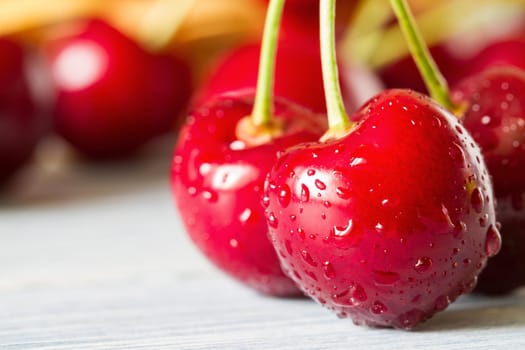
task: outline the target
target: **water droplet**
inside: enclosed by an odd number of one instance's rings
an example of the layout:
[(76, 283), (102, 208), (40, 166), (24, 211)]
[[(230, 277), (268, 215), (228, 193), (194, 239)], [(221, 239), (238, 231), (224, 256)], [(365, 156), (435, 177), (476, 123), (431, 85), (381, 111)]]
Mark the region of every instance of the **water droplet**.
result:
[(351, 301), (354, 305), (358, 302), (362, 302), (367, 301), (368, 297), (363, 287), (360, 285), (356, 283), (350, 283), (350, 284), (349, 288)]
[(210, 191), (203, 191), (202, 193), (202, 197), (208, 201), (211, 202), (215, 202), (218, 200), (218, 196), (216, 192)]
[(310, 176), (311, 176), (315, 175), (316, 171), (313, 169), (308, 169), (307, 171), (307, 175)]
[(488, 230), (487, 233), (485, 244), (485, 251), (488, 257), (492, 257), (498, 253), (501, 247), (501, 236), (498, 230), (495, 226), (491, 225)]
[(425, 272), (429, 270), (433, 264), (433, 260), (431, 258), (427, 257), (420, 257), (414, 266), (414, 268), (417, 272), (421, 273)]
[(241, 214), (239, 215), (239, 219), (241, 223), (245, 223), (249, 221), (249, 220), (252, 216), (253, 211), (249, 208), (245, 208)]
[(346, 200), (350, 198), (352, 194), (350, 189), (345, 188), (341, 187), (337, 187), (336, 190), (336, 195), (342, 199)]
[(389, 271), (373, 271), (373, 278), (376, 284), (381, 285), (391, 285), (400, 280), (400, 276), (398, 273)]
[(301, 252), (301, 256), (304, 261), (311, 266), (315, 267), (317, 264), (313, 259), (310, 254), (306, 250), (302, 250)]
[(301, 184), (301, 194), (300, 198), (301, 202), (308, 202), (310, 197), (310, 192), (308, 188), (305, 184)]
[(279, 227), (278, 226), (278, 220), (273, 212), (270, 212), (267, 218), (268, 223), (270, 227), (275, 228)]
[(372, 313), (377, 314), (382, 314), (388, 311), (388, 308), (382, 303), (378, 301), (375, 301), (371, 308)]
[(291, 199), (291, 195), (289, 186), (287, 184), (283, 184), (279, 186), (278, 196), (278, 200), (281, 206), (281, 207), (286, 208), (289, 204)]
[(492, 118), (488, 115), (484, 115), (481, 119), (481, 124), (484, 125), (489, 125), (491, 121)]
[(434, 310), (437, 311), (442, 311), (446, 309), (451, 302), (450, 298), (448, 296), (444, 295), (442, 295), (437, 298), (434, 305)]
[(481, 191), (477, 186), (472, 192), (471, 195), (471, 202), (472, 206), (477, 213), (481, 213), (483, 209), (484, 203), (483, 193)]
[(351, 218), (348, 222), (348, 224), (341, 226), (335, 226), (334, 229), (334, 235), (338, 237), (343, 237), (351, 233), (353, 228), (353, 221)]
[(230, 239), (229, 243), (232, 248), (237, 248), (239, 244), (237, 240), (235, 239)]
[(482, 216), (479, 219), (479, 223), (481, 227), (486, 227), (488, 222), (488, 214), (486, 214)]
[(187, 189), (188, 194), (192, 197), (196, 195), (197, 193), (197, 189), (194, 187), (192, 186)]
[(291, 244), (291, 241), (289, 240), (285, 240), (285, 248), (288, 254), (291, 256), (293, 252)]
[(325, 261), (323, 264), (323, 270), (325, 278), (330, 280), (331, 279), (335, 278), (335, 271), (332, 265), (329, 261)]
[(307, 270), (304, 271), (306, 275), (315, 281), (318, 281), (317, 277), (314, 272)]
[(270, 199), (268, 195), (264, 195), (261, 200), (262, 206), (267, 209), (270, 204)]
[(326, 188), (326, 184), (320, 180), (318, 179), (316, 179), (315, 182), (315, 186), (320, 190), (325, 190)]
[(352, 167), (354, 167), (367, 164), (367, 160), (361, 157), (353, 157), (350, 163), (351, 168)]
[(411, 329), (423, 321), (426, 317), (424, 312), (420, 310), (416, 309), (414, 309), (405, 313), (398, 317), (398, 320), (400, 324), (403, 328), (407, 329)]
[(456, 144), (458, 143), (453, 143), (449, 148), (449, 155), (450, 157), (456, 164), (463, 165), (465, 161), (465, 156), (463, 150), (460, 145)]

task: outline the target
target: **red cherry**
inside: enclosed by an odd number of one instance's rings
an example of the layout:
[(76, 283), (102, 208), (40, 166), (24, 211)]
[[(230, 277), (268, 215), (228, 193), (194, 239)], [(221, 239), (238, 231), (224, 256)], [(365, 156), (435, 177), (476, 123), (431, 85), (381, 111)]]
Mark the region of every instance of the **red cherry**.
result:
[[(305, 45), (301, 42), (292, 40), (281, 40), (278, 47), (276, 61), (274, 91), (275, 96), (287, 99), (320, 113), (326, 113), (326, 105), (322, 77), (321, 62), (318, 42), (309, 40), (310, 45)], [(200, 105), (214, 96), (225, 92), (244, 89), (254, 91), (256, 86), (260, 52), (260, 47), (257, 43), (238, 47), (221, 60), (200, 89), (194, 101), (194, 105)], [(356, 99), (345, 80), (341, 80), (342, 88), (349, 104), (348, 108), (353, 109)], [(341, 71), (346, 70), (341, 65)]]
[[(428, 98), (411, 91), (391, 90), (380, 94), (359, 110), (354, 119), (359, 121), (352, 131), (340, 139), (324, 143), (309, 143), (297, 146), (284, 153), (271, 171), (266, 183), (265, 199), (269, 204), (266, 211), (272, 241), (278, 252), (284, 270), (308, 295), (341, 317), (351, 317), (355, 323), (409, 329), (446, 307), (460, 295), (470, 291), (476, 285), (476, 278), (485, 265), (488, 257), (497, 253), (501, 242), (496, 227), (491, 184), (478, 147), (456, 118)], [(281, 189), (289, 190), (290, 200), (284, 203), (278, 199)]]
[[(407, 56), (382, 68), (377, 72), (387, 88), (405, 88), (414, 90), (422, 93), (426, 93), (427, 89), (415, 63), (411, 56)], [(437, 45), (430, 48), (431, 55), (436, 62), (447, 81), (452, 84), (456, 83), (467, 76), (471, 72), (470, 67), (471, 63), (467, 64), (465, 60), (457, 55), (445, 45)]]
[(155, 136), (170, 131), (188, 100), (190, 92), (190, 75), (188, 66), (177, 58), (167, 55), (147, 53), (135, 42), (106, 23), (99, 20), (90, 20), (80, 33), (51, 43), (48, 48), (52, 78), (57, 94), (57, 99), (54, 111), (54, 118), (57, 131), (81, 152), (90, 157), (110, 157), (127, 155)]
[(31, 93), (27, 76), (25, 71), (27, 62), (24, 50), (20, 45), (3, 37), (0, 41), (0, 164), (0, 183), (4, 182), (30, 158), (38, 141), (43, 134), (46, 127), (43, 113), (39, 110)]
[(482, 50), (472, 59), (473, 63), (472, 73), (479, 72), (493, 66), (514, 66), (525, 70), (525, 41), (522, 39), (510, 39), (498, 41), (489, 45)]
[[(326, 127), (317, 115), (288, 102), (277, 100), (274, 106), (276, 120), (285, 123), (284, 134), (272, 140), (256, 146), (249, 146), (236, 136), (236, 125), (242, 118), (251, 114), (253, 106), (253, 97), (248, 95), (223, 95), (195, 110), (189, 117), (180, 134), (173, 161), (171, 181), (174, 195), (181, 218), (191, 238), (207, 257), (217, 266), (236, 279), (260, 292), (271, 295), (284, 296), (300, 294), (297, 288), (282, 272), (275, 252), (267, 236), (268, 231), (261, 200), (265, 176), (275, 161), (279, 152), (300, 142), (318, 139)], [(283, 188), (279, 195), (282, 202), (289, 201), (288, 192)]]
[[(319, 32), (319, 16), (320, 4), (319, 0), (286, 0), (281, 23), (281, 34), (286, 37), (300, 35), (314, 36), (318, 38)], [(344, 1), (337, 1), (336, 6), (336, 35), (341, 36), (347, 28), (351, 17), (358, 3), (356, 0), (346, 0)], [(267, 4), (270, 0), (264, 0)]]
[(497, 204), (497, 218), (502, 224), (503, 247), (499, 255), (492, 260), (480, 277), (478, 291), (490, 293), (505, 293), (525, 284), (525, 233), (522, 229), (525, 225), (525, 184), (523, 176), (525, 172), (525, 72), (514, 67), (494, 67), (471, 77), (460, 83), (455, 89), (453, 97), (456, 101), (465, 105), (466, 109), (463, 118), (463, 124), (471, 133), (474, 139), (479, 143), (493, 181)]

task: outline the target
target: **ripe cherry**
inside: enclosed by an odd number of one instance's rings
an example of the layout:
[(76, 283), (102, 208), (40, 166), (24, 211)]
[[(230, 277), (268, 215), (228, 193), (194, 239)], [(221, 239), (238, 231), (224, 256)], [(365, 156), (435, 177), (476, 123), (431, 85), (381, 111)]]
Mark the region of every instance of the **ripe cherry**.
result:
[(525, 258), (523, 254), (525, 247), (525, 233), (523, 229), (525, 222), (525, 184), (523, 180), (525, 169), (525, 71), (509, 66), (500, 66), (491, 68), (467, 78), (456, 87), (453, 96), (456, 102), (464, 106), (463, 122), (481, 148), (493, 181), (497, 204), (497, 218), (502, 226), (503, 245), (500, 254), (492, 260), (480, 277), (478, 291), (496, 294), (509, 292), (525, 284)]
[[(407, 56), (384, 67), (379, 70), (378, 74), (387, 88), (405, 88), (414, 90), (423, 93), (427, 93), (427, 89), (415, 63), (411, 56)], [(455, 54), (445, 45), (437, 45), (430, 48), (430, 52), (433, 58), (439, 66), (442, 73), (449, 83), (453, 84), (458, 82), (469, 74), (471, 68), (464, 59)]]
[[(266, 185), (267, 217), (271, 237), (280, 257), (283, 267), (305, 293), (342, 317), (351, 317), (356, 324), (410, 328), (445, 308), (461, 294), (471, 291), (488, 258), (498, 252), (500, 240), (496, 227), (491, 184), (478, 147), (455, 117), (424, 96), (404, 90), (393, 90), (382, 93), (363, 106), (353, 119), (359, 122), (345, 137), (325, 143), (311, 143), (298, 146), (285, 153), (271, 171)], [(284, 191), (289, 193), (289, 200), (283, 203), (278, 195)]]
[[(345, 114), (337, 81), (335, 58), (334, 0), (321, 0), (321, 29), (323, 73), (327, 94), (329, 129), (320, 142), (307, 143), (291, 148), (281, 156), (270, 172), (265, 184), (266, 213), (272, 241), (279, 255), (284, 270), (304, 292), (343, 318), (351, 317), (356, 324), (410, 329), (445, 308), (460, 295), (471, 291), (488, 258), (499, 251), (501, 240), (495, 224), (494, 200), (490, 180), (478, 147), (456, 117), (429, 98), (409, 90), (386, 90), (364, 105), (350, 120)], [(405, 1), (391, 0), (394, 12), (410, 21)], [(279, 193), (284, 192), (291, 194), (286, 202), (279, 201)]]
[[(298, 289), (282, 272), (275, 252), (267, 237), (267, 228), (261, 200), (265, 176), (275, 161), (279, 152), (298, 143), (317, 139), (325, 128), (318, 116), (289, 102), (277, 101), (274, 107), (274, 116), (285, 125), (284, 134), (258, 145), (247, 144), (236, 135), (236, 126), (240, 120), (250, 114), (253, 107), (253, 96), (225, 95), (201, 106), (191, 113), (180, 134), (174, 157), (172, 169), (172, 187), (181, 218), (192, 240), (213, 263), (233, 277), (260, 292), (271, 295), (284, 296), (299, 294)], [(289, 201), (289, 194), (283, 191), (280, 195), (281, 201)]]
[[(310, 45), (305, 45), (301, 42), (293, 40), (280, 40), (277, 52), (275, 80), (273, 92), (276, 96), (287, 99), (320, 113), (326, 113), (326, 108), (318, 41), (309, 40)], [(225, 92), (244, 89), (254, 91), (256, 86), (260, 52), (260, 44), (250, 44), (239, 47), (231, 52), (219, 62), (197, 93), (193, 104), (198, 105), (208, 100), (214, 96)], [(346, 81), (342, 80), (343, 91), (349, 109), (354, 109), (356, 105), (356, 98)]]
[[(261, 201), (264, 179), (280, 152), (297, 143), (316, 140), (325, 129), (324, 121), (312, 112), (285, 100), (273, 99), (272, 91), (279, 23), (285, 0), (272, 0), (269, 6), (262, 43), (261, 57), (255, 97), (246, 90), (220, 95), (201, 105), (191, 114), (181, 132), (174, 157), (171, 177), (174, 196), (183, 222), (191, 238), (209, 259), (232, 277), (262, 293), (278, 296), (288, 296), (301, 294), (295, 284), (282, 273), (275, 251), (267, 237), (268, 230)], [(280, 194), (282, 201), (289, 201), (289, 194), (284, 191)]]
[(47, 127), (43, 113), (39, 109), (30, 90), (26, 68), (27, 61), (25, 51), (20, 45), (9, 39), (3, 38), (0, 41), (0, 164), (0, 183), (4, 182), (30, 158), (37, 143)]
[(148, 53), (133, 40), (101, 20), (89, 20), (80, 32), (74, 35), (56, 40), (48, 45), (47, 50), (49, 57), (51, 74), (57, 97), (54, 113), (54, 121), (57, 132), (85, 155), (97, 158), (112, 157), (129, 155), (146, 142), (156, 136), (170, 131), (184, 108), (190, 95), (190, 72), (186, 64), (179, 59), (169, 55)]
[[(472, 134), (475, 140), (479, 143), (494, 183), (495, 195), (498, 203), (497, 218), (507, 228), (502, 231), (504, 246), (499, 256), (490, 262), (486, 270), (481, 275), (478, 290), (489, 293), (502, 293), (510, 291), (525, 283), (525, 261), (518, 252), (525, 247), (525, 237), (519, 228), (525, 221), (525, 214), (522, 207), (523, 193), (524, 188), (521, 184), (520, 172), (525, 168), (525, 152), (522, 146), (524, 138), (521, 134), (524, 123), (525, 73), (516, 68), (500, 66), (496, 59), (487, 61), (483, 59), (479, 62), (485, 62), (495, 67), (473, 75), (459, 84), (451, 96), (446, 83), (442, 78), (430, 55), (426, 54), (425, 43), (417, 36), (417, 29), (410, 16), (406, 15), (411, 28), (404, 28), (411, 51), (425, 80), (433, 96), (459, 115), (462, 119), (465, 126)], [(485, 218), (480, 218), (480, 224), (485, 223)], [(517, 57), (511, 53), (508, 57)], [(503, 53), (500, 57), (507, 57)]]
[(472, 73), (480, 72), (488, 68), (495, 66), (513, 66), (518, 68), (525, 69), (525, 40), (517, 38), (508, 38), (510, 39), (497, 41), (489, 45), (479, 52), (472, 60)]

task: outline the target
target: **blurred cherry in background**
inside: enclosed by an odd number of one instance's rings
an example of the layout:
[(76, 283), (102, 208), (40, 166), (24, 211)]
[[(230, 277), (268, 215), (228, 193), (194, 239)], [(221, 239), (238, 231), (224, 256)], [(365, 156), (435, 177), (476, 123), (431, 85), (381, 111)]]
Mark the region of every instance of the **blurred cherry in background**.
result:
[(27, 72), (28, 59), (26, 51), (21, 45), (10, 39), (0, 37), (0, 183), (4, 182), (19, 168), (30, 159), (37, 143), (46, 130), (45, 114), (39, 109), (31, 90)]
[(155, 136), (172, 131), (185, 108), (191, 93), (191, 73), (186, 63), (173, 55), (149, 53), (137, 43), (104, 21), (93, 19), (87, 21), (78, 33), (51, 41), (47, 44), (45, 49), (49, 62), (53, 85), (56, 91), (56, 102), (53, 113), (54, 123), (57, 132), (80, 152), (89, 157), (100, 158), (117, 157), (129, 155)]

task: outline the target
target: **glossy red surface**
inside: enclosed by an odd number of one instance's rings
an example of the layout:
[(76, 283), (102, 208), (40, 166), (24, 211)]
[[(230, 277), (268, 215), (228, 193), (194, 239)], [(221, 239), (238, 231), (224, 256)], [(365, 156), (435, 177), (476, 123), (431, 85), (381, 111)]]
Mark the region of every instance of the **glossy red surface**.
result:
[(481, 148), (493, 181), (497, 203), (497, 219), (502, 225), (501, 229), (503, 244), (500, 254), (491, 261), (481, 276), (477, 290), (489, 293), (505, 293), (525, 284), (525, 205), (524, 201), (525, 191), (525, 72), (516, 68), (508, 67), (494, 67), (463, 81), (454, 91), (454, 98), (457, 102), (466, 103), (467, 109), (463, 118), (463, 124), (470, 132)]
[(38, 108), (31, 93), (26, 70), (27, 59), (23, 48), (13, 41), (3, 38), (0, 41), (0, 183), (4, 182), (30, 158), (37, 143), (47, 127), (44, 115)]
[(286, 123), (285, 134), (266, 144), (250, 147), (236, 137), (235, 131), (238, 121), (252, 112), (253, 100), (251, 96), (232, 95), (219, 97), (193, 111), (182, 129), (173, 160), (171, 181), (174, 197), (182, 220), (190, 237), (205, 255), (218, 267), (242, 283), (262, 293), (279, 296), (300, 295), (296, 286), (282, 272), (275, 252), (267, 237), (268, 231), (261, 202), (265, 176), (277, 158), (278, 152), (298, 143), (317, 140), (327, 128), (318, 116), (289, 102), (277, 101), (275, 105), (275, 118)]
[(402, 328), (411, 328), (445, 308), (460, 295), (473, 290), (478, 275), (485, 265), (488, 257), (497, 253), (501, 243), (496, 227), (492, 187), (478, 147), (456, 118), (422, 95), (404, 90), (389, 90), (375, 97), (353, 117), (360, 121), (351, 133), (336, 141), (298, 145), (286, 152), (272, 169), (266, 183), (266, 213), (272, 240), (279, 254), (283, 268), (305, 293), (343, 318), (351, 317), (356, 324)]
[(518, 68), (525, 69), (525, 40), (523, 39), (509, 38), (509, 39), (497, 41), (489, 45), (479, 52), (473, 59), (473, 72), (480, 72), (488, 68), (495, 66), (513, 66)]
[(57, 132), (84, 154), (91, 157), (111, 157), (127, 155), (155, 136), (173, 129), (176, 121), (187, 104), (190, 94), (190, 71), (186, 64), (176, 57), (160, 54), (149, 54), (134, 41), (106, 23), (99, 20), (92, 20), (87, 22), (84, 29), (78, 34), (52, 42), (47, 49), (52, 77), (57, 96), (54, 112), (54, 119)]
[[(280, 40), (276, 60), (274, 91), (275, 96), (287, 99), (309, 108), (316, 112), (322, 113), (326, 112), (326, 107), (322, 76), (319, 42), (310, 41), (311, 46), (296, 41)], [(260, 52), (260, 47), (257, 43), (242, 46), (232, 51), (220, 61), (199, 90), (195, 99), (194, 104), (198, 106), (214, 96), (229, 91), (244, 89), (254, 91), (256, 87)], [(342, 80), (342, 89), (347, 101), (348, 108), (353, 109), (354, 105), (352, 93), (348, 85)], [(345, 69), (342, 65), (341, 70)]]

